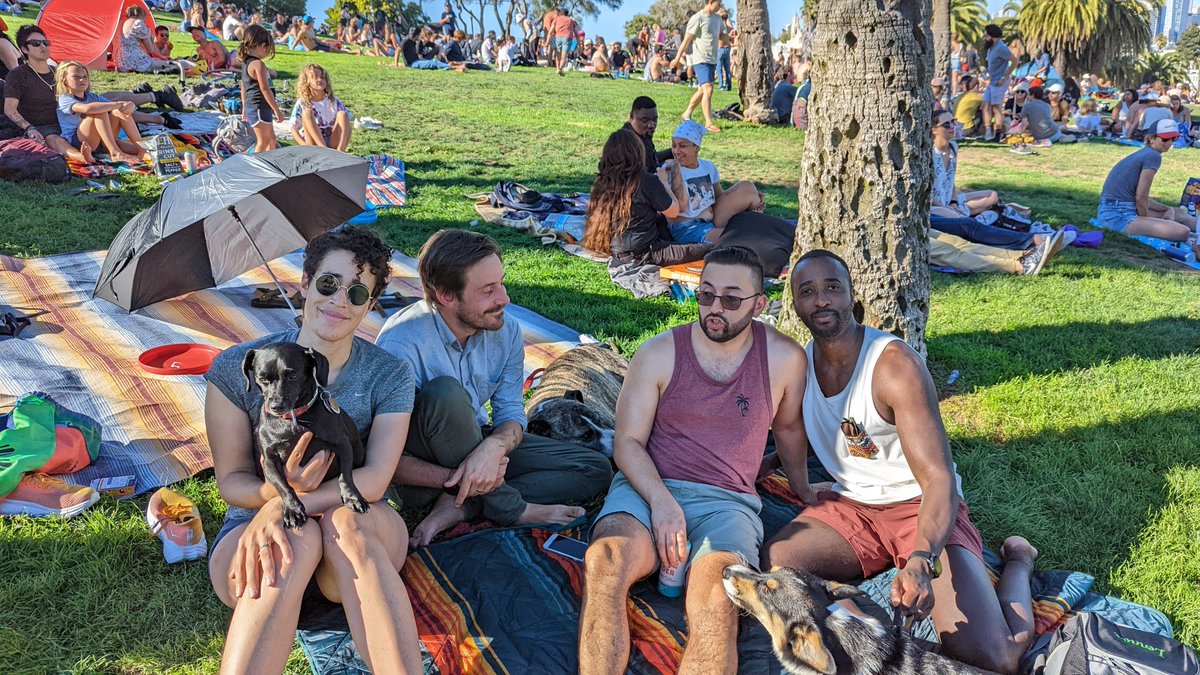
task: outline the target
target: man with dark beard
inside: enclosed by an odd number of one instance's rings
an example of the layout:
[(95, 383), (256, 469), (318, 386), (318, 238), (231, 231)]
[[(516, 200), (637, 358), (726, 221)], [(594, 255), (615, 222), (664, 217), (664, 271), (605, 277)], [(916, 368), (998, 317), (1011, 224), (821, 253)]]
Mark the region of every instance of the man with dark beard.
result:
[(670, 148), (660, 151), (656, 150), (653, 140), (658, 121), (658, 113), (655, 101), (648, 96), (639, 96), (634, 99), (629, 118), (623, 127), (634, 131), (644, 144), (646, 151), (646, 171), (653, 172), (672, 156), (672, 152)]
[(919, 619), (931, 616), (942, 640), (943, 654), (992, 672), (1013, 673), (1035, 634), (1029, 580), (1037, 552), (1022, 536), (1009, 537), (1000, 549), (1005, 566), (994, 588), (983, 561), (981, 537), (970, 520), (938, 408), (937, 393), (922, 358), (897, 336), (861, 325), (855, 316), (853, 290), (847, 264), (832, 252), (817, 249), (804, 254), (793, 267), (790, 280), (796, 313), (814, 337), (807, 348), (809, 367), (803, 402), (804, 437), (835, 482), (818, 487), (809, 483), (804, 446), (780, 446), (778, 454), (792, 490), (809, 506), (762, 548), (762, 568), (777, 565), (801, 569), (830, 580), (848, 583), (876, 575), (894, 565), (899, 570), (891, 586), (891, 600), (898, 614)]
[[(434, 234), (421, 249), (418, 268), (426, 298), (388, 318), (375, 344), (409, 363), (415, 376), (417, 392), (405, 446), (394, 479), (405, 507), (433, 506), (431, 513), (411, 532), (411, 546), (424, 546), (440, 533), (462, 521), (482, 516), (500, 525), (569, 523), (584, 513), (584, 509), (564, 503), (588, 500), (603, 490), (613, 476), (607, 458), (593, 450), (523, 433), (526, 422), (523, 406), (524, 344), (517, 320), (506, 319), (505, 308), (509, 302), (504, 283), (504, 268), (498, 243), (486, 235), (463, 230), (443, 230)], [(485, 404), (491, 402), (490, 420)]]
[[(726, 247), (707, 253), (698, 291), (699, 320), (659, 334), (642, 345), (632, 359), (617, 406), (614, 459), (619, 469), (594, 527), (585, 557), (585, 578), (578, 650), (581, 674), (624, 672), (629, 659), (630, 635), (625, 602), (631, 585), (659, 569), (687, 568), (686, 611), (689, 636), (679, 673), (736, 673), (737, 614), (722, 588), (723, 568), (743, 560), (756, 560), (762, 540), (761, 502), (755, 489), (769, 430), (773, 428), (777, 445), (791, 456), (806, 452), (800, 413), (807, 360), (799, 344), (755, 319), (765, 308), (762, 265), (748, 248)], [(679, 594), (678, 586), (660, 586), (664, 593)]]

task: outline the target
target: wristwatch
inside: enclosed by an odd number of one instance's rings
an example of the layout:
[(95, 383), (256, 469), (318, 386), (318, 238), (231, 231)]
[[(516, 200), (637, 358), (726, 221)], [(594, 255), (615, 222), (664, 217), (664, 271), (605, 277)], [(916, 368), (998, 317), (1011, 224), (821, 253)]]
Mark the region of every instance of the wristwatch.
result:
[(930, 552), (924, 551), (915, 551), (910, 554), (909, 559), (918, 558), (925, 560), (928, 564), (930, 572), (930, 578), (935, 579), (940, 578), (942, 571), (942, 565), (939, 557), (933, 556)]

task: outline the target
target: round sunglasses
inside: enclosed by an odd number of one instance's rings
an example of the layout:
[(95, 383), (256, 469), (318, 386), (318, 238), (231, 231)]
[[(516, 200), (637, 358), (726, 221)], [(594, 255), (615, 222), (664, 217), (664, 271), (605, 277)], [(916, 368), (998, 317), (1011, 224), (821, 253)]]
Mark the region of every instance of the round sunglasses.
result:
[(718, 295), (708, 291), (696, 291), (695, 295), (698, 305), (706, 307), (711, 306), (715, 301), (720, 300), (722, 307), (727, 310), (732, 311), (737, 311), (745, 300), (750, 300), (762, 294), (757, 293), (744, 297), (739, 297), (731, 295)]
[(347, 300), (351, 305), (358, 306), (366, 305), (372, 298), (370, 289), (359, 281), (344, 285), (338, 276), (327, 272), (316, 277), (314, 284), (317, 291), (324, 296), (332, 296), (345, 286)]

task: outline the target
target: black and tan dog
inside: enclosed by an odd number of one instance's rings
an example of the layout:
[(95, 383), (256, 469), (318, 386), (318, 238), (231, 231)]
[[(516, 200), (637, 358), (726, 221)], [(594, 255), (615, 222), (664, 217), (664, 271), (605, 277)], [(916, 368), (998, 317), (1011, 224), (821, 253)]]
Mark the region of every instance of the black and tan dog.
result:
[(613, 438), (615, 426), (615, 407), (629, 365), (615, 350), (603, 345), (585, 345), (570, 350), (553, 361), (543, 372), (541, 382), (526, 405), (528, 420), (527, 429), (529, 433), (595, 449), (611, 458), (613, 454)]
[(327, 359), (320, 353), (293, 343), (277, 342), (248, 352), (242, 363), (248, 391), (256, 385), (261, 390), (264, 402), (254, 436), (259, 458), (260, 475), (275, 488), (283, 502), (285, 527), (301, 527), (308, 518), (303, 505), (286, 479), (285, 464), (300, 436), (307, 431), (314, 433), (302, 460), (305, 464), (319, 451), (328, 449), (335, 457), (324, 479), (337, 476), (342, 503), (360, 514), (370, 507), (353, 482), (352, 470), (365, 464), (365, 450), (352, 418), (341, 410), (325, 388), (329, 368)]
[(798, 675), (925, 675), (980, 674), (986, 672), (920, 649), (908, 636), (896, 627), (872, 618), (859, 617), (836, 605), (838, 601), (867, 595), (853, 586), (826, 581), (807, 573), (791, 569), (777, 568), (768, 573), (761, 573), (743, 565), (732, 565), (724, 569), (723, 582), (726, 592), (734, 604), (760, 621), (770, 634), (775, 654), (788, 672)]

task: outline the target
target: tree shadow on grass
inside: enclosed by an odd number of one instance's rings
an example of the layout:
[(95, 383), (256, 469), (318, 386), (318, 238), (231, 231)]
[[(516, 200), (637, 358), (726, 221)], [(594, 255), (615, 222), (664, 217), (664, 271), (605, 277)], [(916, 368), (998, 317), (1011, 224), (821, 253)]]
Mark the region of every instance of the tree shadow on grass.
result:
[[(1195, 468), (1200, 449), (1195, 430), (1200, 423), (1200, 410), (1182, 409), (1083, 427), (1066, 427), (1023, 437), (954, 436), (950, 442), (974, 523), (978, 525), (987, 545), (995, 547), (1013, 533), (1025, 536), (1042, 551), (1039, 568), (1080, 570), (1098, 577), (1098, 590), (1106, 592), (1109, 575), (1122, 563), (1164, 565), (1166, 561), (1137, 561), (1130, 558), (1132, 548), (1147, 537), (1171, 537), (1153, 529), (1159, 514), (1169, 507), (1167, 476), (1175, 468)], [(1198, 544), (1190, 540), (1156, 547), (1191, 557)], [(1141, 597), (1157, 597), (1156, 589), (1139, 589)], [(1190, 620), (1200, 628), (1200, 618), (1175, 615), (1177, 621)]]
[(933, 336), (928, 341), (930, 361), (939, 365), (931, 368), (937, 381), (944, 382), (949, 370), (959, 370), (962, 375), (957, 388), (950, 388), (942, 394), (964, 393), (1027, 375), (1042, 375), (1069, 370), (1083, 370), (1127, 358), (1154, 360), (1196, 353), (1200, 348), (1200, 320), (1182, 316), (1168, 316), (1140, 322), (1074, 322), (1063, 324), (1023, 327), (1011, 330), (956, 333)]

